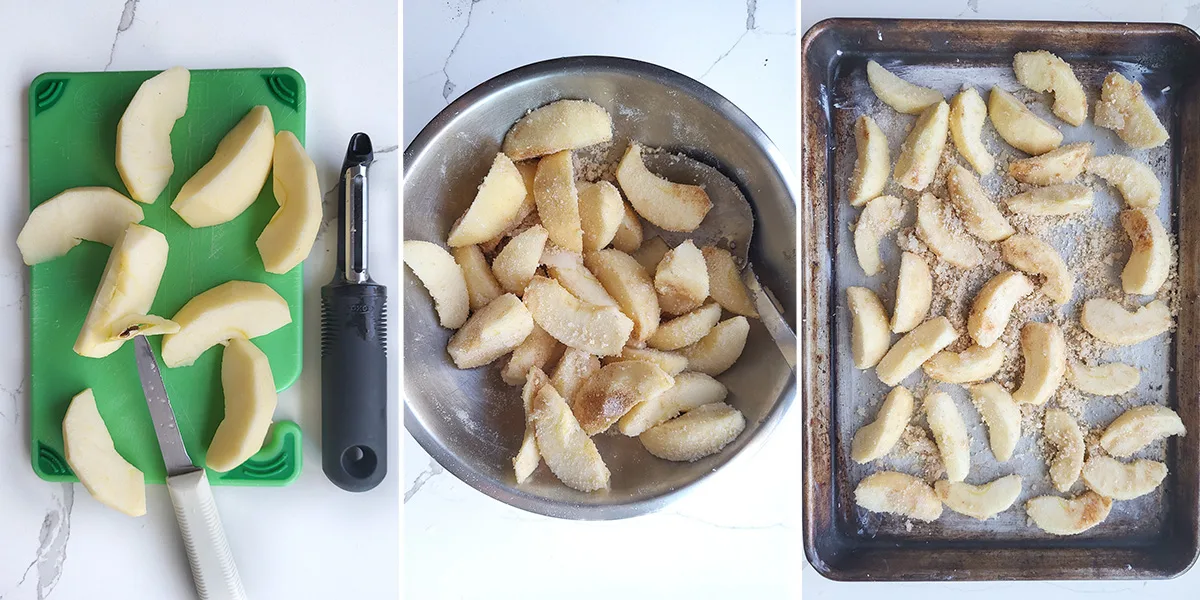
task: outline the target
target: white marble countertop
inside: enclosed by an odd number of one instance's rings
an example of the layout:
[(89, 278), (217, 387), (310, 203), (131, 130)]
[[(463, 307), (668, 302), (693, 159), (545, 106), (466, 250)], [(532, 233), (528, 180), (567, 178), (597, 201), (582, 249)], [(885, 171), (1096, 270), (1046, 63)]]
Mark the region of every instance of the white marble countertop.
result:
[[(0, 244), (0, 329), (11, 340), (22, 340), (27, 329), (26, 272), (13, 240), (28, 213), (25, 105), (28, 83), (40, 72), (157, 69), (178, 65), (199, 68), (284, 65), (296, 68), (308, 85), (308, 144), (324, 188), (332, 189), (350, 133), (370, 132), (378, 152), (372, 187), (372, 273), (396, 291), (397, 125), (396, 3), (390, 0), (354, 3), (353, 10), (317, 0), (270, 2), (220, 0), (192, 3), (157, 0), (56, 1), (3, 3), (5, 60), (0, 63), (0, 180), (5, 181), (0, 226), (9, 241)], [(319, 447), (319, 289), (332, 275), (333, 236), (322, 236), (305, 266), (305, 363), (300, 382), (281, 395), (276, 417), (296, 420), (305, 431), (303, 474), (286, 488), (215, 488), (216, 499), (249, 596), (262, 599), (390, 598), (397, 596), (400, 458), (393, 453), (389, 477), (374, 491), (356, 496), (337, 489), (321, 473)], [(0, 346), (0, 579), (2, 600), (101, 598), (170, 600), (195, 596), (171, 506), (163, 485), (148, 487), (148, 515), (134, 520), (96, 503), (79, 485), (46, 483), (30, 470), (26, 383), (28, 372), (26, 342)], [(353, 44), (361, 58), (348, 65), (341, 49)], [(391, 440), (399, 437), (398, 417), (393, 420)]]
[[(887, 0), (804, 0), (801, 12), (801, 33), (823, 19), (836, 17), (936, 18), (1172, 22), (1200, 29), (1200, 0), (1144, 0), (1133, 2), (1118, 0), (1057, 0), (1053, 1), (1015, 0), (917, 0), (906, 2)], [(1194, 568), (1181, 577), (1166, 581), (917, 583), (837, 583), (823, 578), (804, 560), (804, 598), (808, 600), (855, 597), (859, 594), (885, 594), (891, 600), (931, 600), (969, 598), (980, 600), (1011, 600), (1015, 598), (1125, 598), (1129, 597), (1169, 599), (1195, 598), (1200, 584), (1200, 568)]]
[[(570, 522), (532, 515), (490, 499), (445, 472), (411, 437), (405, 434), (405, 588), (407, 597), (424, 599), (599, 598), (782, 598), (794, 591), (801, 555), (799, 541), (799, 410), (792, 410), (755, 455), (741, 457), (677, 503), (654, 515), (614, 522)], [(521, 65), (549, 58), (587, 54), (618, 55), (656, 63), (698, 79), (735, 103), (763, 128), (794, 167), (796, 160), (795, 14), (792, 0), (630, 2), (613, 0), (572, 3), (503, 0), (405, 1), (404, 6), (404, 141), (405, 145), (451, 100), (489, 78)], [(611, 568), (616, 577), (595, 576)]]

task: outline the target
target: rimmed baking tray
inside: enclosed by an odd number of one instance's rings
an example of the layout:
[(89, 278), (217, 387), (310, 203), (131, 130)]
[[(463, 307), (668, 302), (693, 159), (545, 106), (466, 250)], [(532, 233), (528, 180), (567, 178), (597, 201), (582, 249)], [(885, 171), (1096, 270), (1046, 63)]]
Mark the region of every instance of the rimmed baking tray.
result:
[[(807, 427), (804, 442), (804, 544), (809, 562), (825, 577), (841, 580), (1132, 579), (1171, 578), (1189, 569), (1200, 550), (1200, 371), (1200, 334), (1197, 330), (1200, 256), (1200, 37), (1184, 26), (1157, 24), (833, 19), (816, 24), (802, 39), (802, 227), (803, 412)], [(1171, 135), (1169, 145), (1139, 157), (1154, 164), (1166, 190), (1160, 212), (1177, 238), (1179, 263), (1177, 331), (1161, 348), (1147, 385), (1183, 418), (1189, 437), (1172, 439), (1156, 450), (1171, 472), (1155, 494), (1115, 506), (1108, 521), (1076, 537), (1050, 537), (1025, 522), (1023, 508), (1014, 506), (1003, 519), (979, 523), (957, 514), (926, 524), (866, 513), (854, 505), (853, 488), (864, 472), (848, 458), (852, 433), (867, 420), (858, 405), (873, 413), (879, 399), (863, 397), (872, 391), (850, 379), (844, 287), (859, 284), (850, 273), (855, 260), (847, 231), (857, 211), (849, 209), (844, 195), (854, 162), (852, 120), (863, 112), (860, 100), (875, 100), (866, 86), (865, 65), (870, 58), (921, 84), (950, 89), (954, 80), (973, 84), (984, 94), (993, 82), (1013, 90), (1012, 57), (1018, 51), (1047, 49), (1073, 64), (1092, 101), (1105, 74), (1114, 70), (1140, 82)], [(1070, 142), (1071, 127), (1060, 123)]]

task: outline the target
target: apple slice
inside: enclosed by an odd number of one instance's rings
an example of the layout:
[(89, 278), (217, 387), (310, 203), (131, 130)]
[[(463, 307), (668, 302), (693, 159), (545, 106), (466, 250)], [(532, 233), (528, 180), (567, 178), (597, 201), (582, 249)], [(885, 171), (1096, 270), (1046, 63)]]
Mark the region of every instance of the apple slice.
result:
[(207, 350), (216, 344), (223, 344), (236, 337), (253, 338), (268, 334), (292, 322), (288, 303), (267, 284), (235, 280), (221, 284), (197, 295), (187, 302), (172, 318), (181, 327), (177, 333), (164, 336), (162, 344), (162, 360), (168, 368), (190, 365)]
[(879, 99), (899, 112), (909, 114), (919, 114), (928, 107), (944, 100), (942, 93), (936, 90), (916, 85), (904, 80), (887, 70), (876, 62), (872, 60), (867, 63), (867, 74), (868, 84)]
[(277, 400), (274, 380), (267, 356), (259, 348), (246, 338), (236, 337), (231, 339), (222, 356), (221, 373), (222, 387), (225, 400), (225, 414), (212, 439), (206, 455), (206, 467), (218, 472), (226, 472), (240, 465), (260, 450), (270, 427)]
[(1002, 367), (1005, 358), (1006, 346), (1001, 343), (995, 343), (987, 347), (973, 345), (959, 353), (944, 351), (938, 353), (924, 363), (922, 367), (926, 375), (935, 380), (947, 383), (959, 384), (983, 381), (993, 376)]
[(987, 105), (974, 87), (967, 87), (954, 96), (950, 105), (949, 128), (955, 147), (980, 175), (992, 172), (996, 161), (981, 140), (983, 127), (987, 120)]
[(942, 100), (923, 111), (905, 139), (893, 171), (893, 177), (901, 187), (914, 191), (922, 191), (933, 182), (939, 165), (949, 132), (949, 106)]
[(744, 316), (735, 316), (715, 326), (699, 341), (681, 351), (688, 360), (688, 368), (713, 376), (717, 376), (729, 369), (741, 355), (744, 349), (749, 331), (749, 322)]
[(1133, 148), (1146, 149), (1164, 145), (1169, 138), (1169, 134), (1143, 95), (1141, 83), (1130, 81), (1116, 71), (1106, 76), (1102, 86), (1100, 99), (1096, 102), (1094, 118), (1095, 125), (1116, 131), (1119, 137)]
[(935, 491), (945, 506), (956, 512), (982, 521), (989, 519), (1011, 507), (1021, 492), (1022, 479), (1019, 475), (1011, 474), (979, 486), (961, 482), (939, 481), (935, 483)]
[(144, 217), (142, 207), (112, 189), (104, 187), (82, 187), (69, 189), (45, 201), (32, 210), (17, 238), (17, 244), (25, 264), (30, 266), (62, 256), (85, 240), (112, 246), (131, 223), (140, 223)]
[(889, 392), (879, 410), (875, 420), (857, 430), (852, 440), (851, 451), (852, 459), (859, 464), (870, 462), (886, 455), (899, 440), (914, 412), (914, 398), (907, 388), (898, 385)]
[(1021, 434), (1022, 415), (1019, 407), (1012, 397), (1002, 386), (994, 382), (987, 382), (967, 388), (977, 409), (988, 430), (990, 450), (998, 462), (1005, 462), (1011, 458), (1019, 441)]
[(640, 218), (631, 206), (626, 202), (623, 207), (624, 213), (612, 241), (612, 247), (627, 253), (634, 253), (643, 242), (643, 229)]
[(458, 369), (471, 369), (488, 364), (519, 347), (532, 332), (535, 324), (529, 310), (514, 294), (507, 293), (498, 297), (482, 309), (473, 314), (463, 326), (450, 339), (447, 345), (447, 352)]
[(165, 70), (143, 82), (130, 102), (117, 125), (116, 166), (122, 180), (133, 199), (145, 203), (153, 203), (166, 187), (174, 170), (170, 135), (176, 121), (186, 113), (190, 83), (190, 72), (181, 66)]
[(988, 113), (993, 126), (1001, 138), (1015, 148), (1032, 155), (1044, 154), (1059, 146), (1063, 138), (1062, 133), (1055, 127), (1033, 113), (1019, 99), (997, 86), (993, 86), (989, 96)]
[(184, 221), (194, 228), (206, 227), (232, 221), (254, 202), (264, 185), (272, 165), (275, 132), (272, 117), (268, 107), (260, 105), (252, 108), (235, 127), (228, 132), (218, 145), (213, 157), (182, 186), (171, 207)]
[(565, 345), (600, 356), (606, 356), (620, 354), (634, 328), (634, 322), (615, 306), (599, 306), (584, 302), (575, 297), (555, 280), (536, 275), (526, 288), (522, 300), (536, 323)]
[[(532, 196), (532, 189), (527, 190), (527, 184), (531, 182), (525, 178), (522, 171), (505, 154), (497, 154), (467, 211), (455, 222), (446, 241), (450, 248), (484, 243), (503, 234), (509, 227), (522, 219), (521, 214), (527, 206), (528, 198)], [(537, 169), (535, 165), (524, 169)]]
[(545, 157), (539, 161), (534, 180), (533, 191), (538, 216), (548, 233), (550, 241), (567, 250), (578, 253), (583, 252), (583, 232), (579, 204), (579, 196), (571, 151), (562, 151)]
[(709, 296), (710, 288), (706, 258), (689, 238), (665, 254), (654, 272), (654, 284), (662, 311), (671, 315), (681, 315), (700, 307)]
[(526, 376), (522, 392), (522, 401), (525, 418), (525, 429), (521, 443), (516, 456), (512, 459), (515, 476), (518, 484), (526, 482), (532, 475), (541, 461), (541, 455), (537, 446), (536, 427), (533, 421), (533, 400), (542, 387), (549, 383), (548, 376), (539, 368), (535, 366), (530, 368)]
[(452, 255), (440, 246), (426, 241), (406, 240), (403, 244), (403, 258), (405, 262), (426, 288), (433, 300), (442, 326), (452, 330), (462, 326), (470, 312), (469, 294), (463, 269), (459, 266)]
[(883, 270), (883, 264), (880, 255), (880, 243), (888, 233), (900, 227), (904, 218), (902, 199), (888, 195), (881, 195), (867, 202), (855, 224), (853, 237), (855, 253), (859, 264), (866, 276), (875, 276)]
[(516, 161), (594, 145), (611, 140), (613, 128), (611, 117), (603, 107), (591, 101), (565, 99), (552, 102), (533, 110), (518, 120), (506, 134), (503, 143), (503, 151)]
[(1147, 340), (1168, 331), (1171, 327), (1172, 321), (1169, 309), (1165, 303), (1159, 300), (1154, 300), (1134, 311), (1128, 311), (1119, 303), (1107, 298), (1091, 298), (1084, 303), (1080, 318), (1081, 327), (1086, 331), (1102, 341), (1117, 346), (1133, 345)]
[(695, 372), (684, 372), (674, 376), (674, 385), (663, 393), (637, 404), (617, 421), (617, 430), (624, 435), (634, 437), (681, 414), (704, 405), (724, 401), (728, 394), (728, 390), (721, 382), (706, 374)]
[(1016, 233), (1015, 229), (1011, 226), (997, 207), (996, 203), (989, 198), (978, 179), (972, 172), (961, 166), (956, 164), (952, 168), (946, 179), (947, 188), (950, 201), (956, 208), (966, 230), (980, 240), (992, 242), (1005, 240)]
[(941, 516), (943, 508), (942, 503), (932, 487), (922, 480), (907, 474), (891, 471), (878, 471), (864, 478), (856, 487), (854, 491), (855, 504), (871, 512), (896, 514), (920, 521), (931, 522)]
[(1093, 151), (1093, 145), (1090, 141), (1065, 145), (1040, 155), (1014, 161), (1009, 164), (1009, 174), (1019, 182), (1040, 186), (1062, 184), (1076, 179), (1083, 170)]
[(256, 244), (267, 272), (281, 274), (288, 272), (307, 258), (315, 241), (323, 216), (322, 193), (320, 189), (315, 166), (296, 136), (291, 131), (281, 131), (275, 136), (273, 159), (273, 192), (280, 206), (257, 240)]
[(861, 206), (882, 194), (887, 182), (891, 165), (888, 141), (882, 130), (870, 116), (862, 115), (855, 123), (854, 132), (856, 143), (857, 156), (850, 186), (850, 204), (856, 207)]
[(1139, 451), (1157, 440), (1175, 435), (1186, 436), (1186, 428), (1178, 414), (1168, 407), (1156, 405), (1144, 405), (1127, 410), (1109, 424), (1105, 429), (1100, 439), (1100, 446), (1109, 454), (1115, 457), (1127, 457)]
[(110, 340), (127, 340), (139, 336), (164, 335), (178, 332), (180, 326), (173, 321), (152, 315), (130, 315), (124, 318), (118, 319), (112, 323)]
[(1068, 499), (1054, 496), (1041, 496), (1028, 500), (1025, 505), (1026, 512), (1036, 525), (1044, 531), (1053, 535), (1074, 535), (1092, 528), (1105, 520), (1112, 508), (1112, 500), (1089, 490), (1073, 498)]
[(125, 340), (111, 340), (114, 323), (133, 315), (145, 315), (150, 311), (167, 262), (168, 244), (162, 233), (138, 224), (131, 224), (114, 245), (87, 316), (74, 346), (74, 351), (84, 357), (101, 358), (113, 353), (123, 344)]
[(1044, 50), (1017, 53), (1014, 57), (1013, 64), (1014, 72), (1019, 83), (1037, 92), (1053, 92), (1054, 96), (1052, 111), (1055, 115), (1074, 126), (1082, 125), (1087, 116), (1087, 99), (1082, 85), (1070, 65), (1057, 56)]
[(624, 361), (605, 365), (582, 385), (573, 399), (572, 410), (584, 432), (589, 436), (606, 431), (637, 404), (650, 400), (674, 386), (674, 378), (653, 363), (642, 361)]
[(638, 437), (649, 453), (661, 459), (676, 462), (693, 462), (718, 452), (738, 437), (745, 428), (745, 417), (739, 410), (722, 402), (703, 405), (666, 422), (648, 429)]
[(1031, 321), (1024, 324), (1020, 331), (1020, 346), (1025, 363), (1020, 386), (1011, 394), (1016, 402), (1037, 405), (1045, 404), (1057, 391), (1066, 372), (1066, 344), (1062, 330), (1055, 322), (1043, 323)]
[(1050, 479), (1057, 491), (1065, 493), (1070, 490), (1079, 477), (1084, 463), (1086, 445), (1083, 434), (1074, 418), (1064, 410), (1052, 407), (1045, 412), (1042, 433), (1049, 450), (1046, 456)]
[(146, 513), (146, 491), (143, 473), (124, 459), (115, 449), (113, 441), (98, 410), (93, 392), (89, 387), (75, 396), (68, 407), (63, 422), (62, 431), (66, 461), (85, 488), (98, 502), (131, 516), (140, 516)]
[(1119, 155), (1108, 155), (1090, 158), (1085, 164), (1085, 171), (1104, 180), (1109, 184), (1116, 187), (1128, 205), (1133, 208), (1156, 208), (1161, 200), (1162, 185), (1152, 169), (1147, 165), (1135, 159)]
[(563, 483), (576, 490), (587, 492), (608, 488), (610, 479), (610, 473), (594, 443), (581, 427), (566, 402), (551, 385), (543, 385), (534, 396), (532, 404), (532, 417), (538, 450), (550, 469)]
[(702, 187), (671, 182), (650, 172), (645, 165), (641, 155), (642, 149), (639, 144), (631, 142), (620, 162), (616, 174), (619, 185), (638, 215), (664, 230), (678, 232), (691, 232), (697, 228), (712, 207), (712, 203)]
[(579, 209), (583, 239), (583, 251), (590, 252), (605, 248), (611, 243), (625, 215), (624, 203), (617, 188), (609, 182), (603, 180), (596, 183), (582, 182), (577, 183)]
[(1162, 223), (1153, 211), (1146, 209), (1128, 209), (1120, 213), (1119, 220), (1131, 241), (1132, 249), (1130, 256), (1121, 274), (1123, 290), (1128, 294), (1154, 295), (1168, 279), (1171, 262), (1171, 241)]

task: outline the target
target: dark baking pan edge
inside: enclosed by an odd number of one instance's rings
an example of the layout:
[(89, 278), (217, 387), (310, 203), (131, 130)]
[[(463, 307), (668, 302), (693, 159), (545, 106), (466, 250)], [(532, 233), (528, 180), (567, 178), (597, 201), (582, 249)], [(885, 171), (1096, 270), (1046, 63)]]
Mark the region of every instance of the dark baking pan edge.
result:
[(1181, 368), (1176, 371), (1175, 405), (1192, 436), (1170, 443), (1168, 459), (1176, 479), (1166, 533), (1158, 538), (1121, 541), (1061, 538), (993, 543), (868, 539), (844, 530), (837, 520), (835, 469), (836, 425), (832, 420), (830, 291), (826, 289), (832, 271), (830, 191), (825, 178), (831, 171), (828, 106), (823, 103), (827, 76), (840, 51), (852, 43), (854, 52), (917, 56), (934, 51), (972, 56), (992, 56), (1042, 48), (1070, 54), (1172, 61), (1187, 77), (1172, 131), (1179, 136), (1174, 140), (1175, 186), (1171, 192), (1177, 200), (1181, 299), (1176, 336), (1176, 365), (1196, 365), (1200, 360), (1200, 194), (1200, 62), (1200, 37), (1185, 26), (1168, 24), (1092, 23), (989, 21), (829, 19), (815, 24), (801, 39), (802, 202), (801, 206), (802, 276), (802, 413), (806, 424), (803, 446), (804, 515), (803, 533), (806, 558), (820, 574), (832, 580), (859, 581), (1154, 579), (1175, 577), (1189, 570), (1200, 552), (1200, 447), (1193, 438), (1200, 433), (1200, 369)]

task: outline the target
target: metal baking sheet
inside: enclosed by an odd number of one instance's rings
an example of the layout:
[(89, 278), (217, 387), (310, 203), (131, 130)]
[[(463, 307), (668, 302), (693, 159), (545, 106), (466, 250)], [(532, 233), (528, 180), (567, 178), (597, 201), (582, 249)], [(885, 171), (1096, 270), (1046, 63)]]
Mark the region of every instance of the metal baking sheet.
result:
[[(1197, 155), (1200, 91), (1194, 66), (1200, 55), (1200, 40), (1187, 28), (1171, 25), (1012, 22), (833, 20), (820, 23), (807, 33), (802, 44), (804, 133), (805, 344), (806, 476), (806, 552), (817, 570), (833, 578), (860, 580), (1135, 578), (1169, 577), (1188, 569), (1197, 554), (1197, 449), (1192, 437), (1155, 444), (1137, 456), (1166, 462), (1172, 472), (1154, 494), (1116, 504), (1104, 523), (1078, 536), (1054, 538), (1028, 523), (1022, 504), (1031, 497), (1053, 493), (1037, 443), (1040, 435), (1025, 428), (1014, 458), (1002, 465), (990, 454), (986, 430), (963, 387), (936, 385), (953, 396), (972, 436), (972, 467), (967, 482), (979, 484), (1013, 472), (1024, 477), (1024, 490), (1014, 507), (985, 523), (948, 511), (934, 523), (912, 522), (898, 516), (867, 513), (853, 503), (853, 486), (870, 472), (889, 469), (921, 475), (922, 463), (913, 456), (892, 456), (861, 466), (848, 457), (853, 433), (873, 418), (887, 390), (872, 373), (855, 370), (849, 356), (850, 319), (844, 300), (847, 286), (863, 285), (876, 291), (887, 308), (892, 305), (900, 250), (892, 243), (883, 244), (884, 272), (868, 279), (856, 263), (851, 228), (859, 212), (845, 199), (855, 156), (852, 122), (864, 113), (875, 118), (891, 142), (893, 158), (916, 117), (897, 114), (876, 98), (866, 82), (865, 64), (871, 58), (909, 81), (951, 94), (970, 84), (985, 96), (993, 84), (1017, 93), (1036, 113), (1061, 126), (1065, 142), (1093, 141), (1096, 155), (1124, 154), (1149, 163), (1165, 186), (1158, 213), (1179, 243), (1177, 332), (1139, 345), (1107, 351), (1102, 359), (1135, 364), (1143, 372), (1139, 388), (1122, 398), (1093, 398), (1082, 404), (1080, 424), (1085, 430), (1101, 428), (1129, 406), (1154, 403), (1176, 408), (1193, 435), (1200, 433), (1195, 366), (1196, 233)], [(1090, 108), (1106, 74), (1114, 70), (1139, 83), (1172, 135), (1168, 145), (1147, 151), (1132, 151), (1111, 132), (1091, 123), (1073, 128), (1050, 116), (1048, 96), (1020, 89), (1011, 68), (1014, 52), (1045, 48), (1069, 61), (1088, 92)], [(1068, 222), (1046, 237), (1070, 263), (1092, 227), (1120, 230), (1116, 217), (1123, 204), (1115, 190), (1097, 181), (1093, 214), (1083, 222)], [(1045, 313), (1034, 320), (1076, 321), (1081, 301), (1104, 293), (1077, 283), (1074, 299), (1055, 316)], [(998, 139), (989, 125), (984, 140), (1003, 171), (1007, 159), (1024, 157)], [(1091, 260), (1090, 266), (1116, 282), (1125, 256), (1108, 265)], [(994, 174), (982, 182), (995, 199), (1007, 195)], [(920, 398), (928, 388), (916, 374), (904, 381)], [(905, 227), (915, 218), (915, 202), (907, 201)], [(903, 197), (898, 187), (884, 192)], [(991, 275), (976, 275), (978, 286)], [(1127, 256), (1128, 246), (1113, 248)]]

